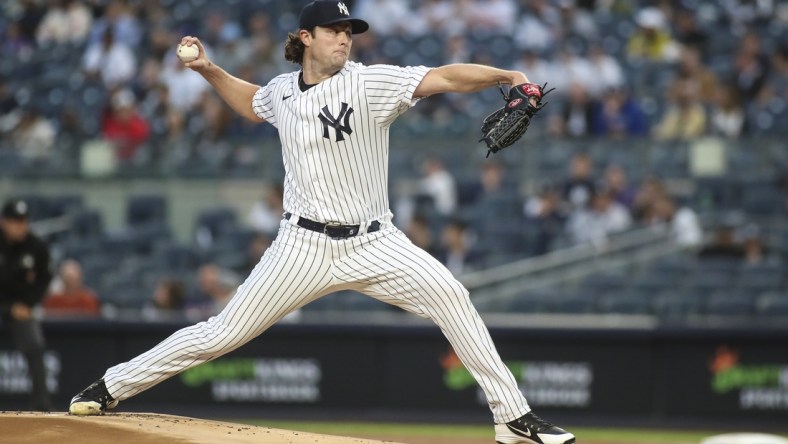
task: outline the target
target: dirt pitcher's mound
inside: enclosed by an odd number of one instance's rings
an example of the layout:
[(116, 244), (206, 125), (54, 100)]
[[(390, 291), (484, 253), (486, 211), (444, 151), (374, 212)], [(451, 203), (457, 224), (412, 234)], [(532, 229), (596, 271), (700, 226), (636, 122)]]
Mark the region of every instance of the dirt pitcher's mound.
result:
[(99, 417), (79, 417), (59, 413), (0, 412), (0, 442), (45, 444), (49, 443), (66, 444), (72, 443), (89, 444), (98, 443), (127, 444), (156, 444), (160, 443), (185, 444), (275, 444), (378, 444), (385, 442), (353, 438), (323, 435), (175, 416), (156, 414), (112, 413)]

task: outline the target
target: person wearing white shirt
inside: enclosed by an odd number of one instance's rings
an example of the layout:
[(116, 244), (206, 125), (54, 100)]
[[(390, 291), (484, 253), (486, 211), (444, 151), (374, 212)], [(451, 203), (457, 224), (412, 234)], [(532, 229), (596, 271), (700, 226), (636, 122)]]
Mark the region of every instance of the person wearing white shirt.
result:
[(136, 73), (136, 58), (132, 50), (126, 45), (115, 40), (113, 29), (107, 28), (100, 43), (91, 44), (85, 52), (83, 60), (83, 68), (88, 76), (98, 76), (108, 89), (121, 85), (133, 78)]

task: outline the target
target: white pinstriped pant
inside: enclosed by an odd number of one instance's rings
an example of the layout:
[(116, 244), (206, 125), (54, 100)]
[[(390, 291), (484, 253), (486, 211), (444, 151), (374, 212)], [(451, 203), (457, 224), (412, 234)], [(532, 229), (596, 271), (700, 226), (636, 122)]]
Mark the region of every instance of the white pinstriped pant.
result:
[(352, 289), (431, 320), (438, 325), (463, 363), (483, 389), (496, 423), (509, 422), (527, 413), (530, 409), (514, 378), (499, 356), (489, 334), (478, 313), (471, 303), (467, 291), (441, 263), (411, 243), (401, 231), (389, 224), (384, 224), (382, 230), (342, 240), (333, 240), (322, 234), (299, 227), (287, 221), (282, 221), (277, 238), (223, 311), (206, 321), (181, 329), (148, 351), (131, 360), (108, 369), (104, 377), (109, 393), (117, 400), (127, 399), (181, 372), (230, 352), (259, 335), (290, 312), (326, 294), (343, 289)]

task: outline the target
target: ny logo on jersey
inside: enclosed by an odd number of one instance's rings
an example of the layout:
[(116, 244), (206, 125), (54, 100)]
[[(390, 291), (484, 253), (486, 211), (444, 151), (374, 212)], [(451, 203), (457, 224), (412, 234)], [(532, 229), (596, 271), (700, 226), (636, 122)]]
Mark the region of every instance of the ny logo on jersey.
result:
[(324, 106), (318, 117), (323, 124), (323, 137), (330, 140), (329, 131), (329, 127), (335, 128), (336, 133), (336, 142), (343, 141), (344, 137), (343, 133), (347, 133), (349, 136), (353, 132), (349, 125), (349, 120), (354, 110), (347, 103), (342, 102), (339, 115), (335, 118), (329, 110), (328, 106)]
[(338, 5), (338, 7), (340, 11), (340, 13), (344, 14), (346, 16), (350, 16), (349, 11), (347, 7), (343, 2), (339, 2)]

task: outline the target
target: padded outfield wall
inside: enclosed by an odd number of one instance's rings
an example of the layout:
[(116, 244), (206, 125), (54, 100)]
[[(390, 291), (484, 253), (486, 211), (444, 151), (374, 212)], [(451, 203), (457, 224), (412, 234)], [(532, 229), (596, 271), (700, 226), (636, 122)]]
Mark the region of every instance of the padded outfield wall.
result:
[[(659, 328), (653, 329), (540, 329), (494, 327), (490, 329), (501, 354), (526, 393), (531, 405), (548, 414), (642, 419), (653, 423), (677, 421), (689, 425), (692, 420), (751, 420), (780, 426), (788, 415), (788, 330)], [(382, 408), (390, 412), (431, 412), (482, 415), (487, 411), (480, 390), (436, 328), (426, 326), (293, 324), (276, 326), (237, 351), (184, 373), (122, 404), (126, 409), (153, 408), (158, 405), (225, 411), (218, 407), (304, 411), (369, 411)], [(183, 324), (87, 321), (83, 322), (49, 322), (44, 325), (48, 342), (47, 367), (56, 405), (65, 407), (72, 395), (103, 373), (107, 366), (130, 358), (156, 344)], [(0, 335), (0, 410), (26, 410), (28, 385), (24, 360), (12, 348), (7, 335)]]

